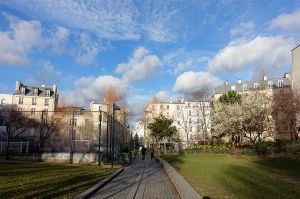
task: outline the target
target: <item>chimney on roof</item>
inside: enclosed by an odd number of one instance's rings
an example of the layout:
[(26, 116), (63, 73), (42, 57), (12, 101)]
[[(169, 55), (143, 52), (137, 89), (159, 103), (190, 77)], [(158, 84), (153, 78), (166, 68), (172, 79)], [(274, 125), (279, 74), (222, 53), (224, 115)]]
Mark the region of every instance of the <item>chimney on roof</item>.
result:
[(16, 91), (20, 90), (21, 84), (21, 82), (20, 81), (16, 81), (16, 85), (15, 89)]
[(268, 80), (267, 75), (263, 75), (263, 81), (267, 81)]
[(238, 84), (241, 84), (242, 82), (241, 78), (240, 80), (239, 78), (237, 81)]
[(290, 79), (288, 78), (290, 78), (290, 74), (289, 73), (285, 73), (283, 77), (284, 78)]
[(57, 87), (54, 83), (52, 90), (53, 88), (53, 92), (56, 93), (57, 91)]

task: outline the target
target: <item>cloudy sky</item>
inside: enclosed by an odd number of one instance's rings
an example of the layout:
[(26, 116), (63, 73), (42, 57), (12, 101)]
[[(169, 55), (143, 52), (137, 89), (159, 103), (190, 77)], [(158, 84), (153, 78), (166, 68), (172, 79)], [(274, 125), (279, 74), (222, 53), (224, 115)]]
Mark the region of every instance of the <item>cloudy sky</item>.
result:
[(0, 0), (0, 93), (13, 93), (16, 79), (28, 85), (58, 85), (60, 95), (64, 97), (67, 102), (76, 105), (87, 106), (91, 100), (100, 101), (103, 93), (109, 86), (115, 87), (122, 95), (126, 95), (129, 104), (137, 114), (144, 103), (146, 103), (155, 95), (160, 98), (165, 99), (194, 91), (202, 87), (208, 87), (212, 89), (226, 80), (232, 82), (238, 79), (254, 79), (263, 72), (273, 77), (279, 77), (290, 69), (291, 61), (290, 50), (300, 43), (300, 0), (294, 0), (179, 0), (175, 1), (169, 0), (113, 1), (97, 0)]

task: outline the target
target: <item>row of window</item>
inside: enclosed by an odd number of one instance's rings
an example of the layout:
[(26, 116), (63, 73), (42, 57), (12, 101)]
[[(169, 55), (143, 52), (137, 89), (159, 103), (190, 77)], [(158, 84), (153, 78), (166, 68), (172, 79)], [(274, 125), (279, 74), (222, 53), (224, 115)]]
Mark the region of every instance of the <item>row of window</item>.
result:
[[(202, 105), (200, 104), (199, 104), (191, 106), (189, 102), (188, 105), (184, 107), (185, 109), (193, 107), (192, 108), (200, 107)], [(177, 105), (176, 109), (178, 110), (182, 109), (180, 108), (184, 106), (181, 105)], [(163, 105), (159, 105), (158, 109), (159, 108), (161, 111), (163, 109)], [(210, 104), (209, 106), (209, 103), (206, 103), (205, 106), (207, 108), (209, 108)], [(169, 110), (170, 108), (170, 106), (168, 105), (166, 105), (166, 109)], [(155, 110), (155, 105), (152, 105), (152, 109)]]
[[(35, 95), (39, 95), (38, 94), (39, 89), (38, 88), (34, 88), (33, 90), (33, 94)], [(25, 87), (21, 87), (21, 92), (22, 94), (26, 94), (26, 88)], [(46, 89), (45, 94), (46, 92), (46, 96), (50, 96), (51, 92), (50, 89)]]
[[(32, 98), (32, 105), (36, 105), (37, 103), (37, 98)], [(19, 104), (23, 104), (24, 100), (24, 97), (19, 97)], [(46, 106), (49, 105), (49, 99), (45, 99), (44, 101), (44, 105)]]
[[(277, 87), (283, 87), (283, 80), (278, 80), (277, 83)], [(269, 81), (268, 84), (268, 88), (271, 89), (272, 89), (274, 85), (273, 81)], [(248, 86), (247, 84), (243, 84), (242, 87), (243, 91), (244, 91), (248, 90)], [(260, 86), (260, 84), (258, 83), (254, 83), (253, 85), (254, 89), (258, 89)], [(232, 85), (231, 88), (231, 90), (236, 90), (236, 86), (234, 85)]]

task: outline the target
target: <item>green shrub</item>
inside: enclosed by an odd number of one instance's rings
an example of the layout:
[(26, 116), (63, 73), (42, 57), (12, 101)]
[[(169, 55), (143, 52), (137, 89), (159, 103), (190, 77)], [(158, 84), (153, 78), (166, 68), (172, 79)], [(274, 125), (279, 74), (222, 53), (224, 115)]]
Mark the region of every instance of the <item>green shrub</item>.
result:
[(281, 139), (276, 139), (273, 146), (273, 151), (277, 153), (281, 152), (285, 152), (287, 149), (286, 141), (285, 141)]
[(255, 150), (257, 154), (262, 155), (266, 155), (268, 150), (268, 143), (264, 141), (261, 141), (257, 143), (255, 147)]

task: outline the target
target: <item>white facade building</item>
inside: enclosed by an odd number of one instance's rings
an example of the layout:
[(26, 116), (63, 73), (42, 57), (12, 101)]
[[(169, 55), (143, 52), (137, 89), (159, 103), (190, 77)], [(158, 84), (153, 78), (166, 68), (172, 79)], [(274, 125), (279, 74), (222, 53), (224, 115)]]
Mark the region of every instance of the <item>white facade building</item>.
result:
[[(196, 144), (207, 141), (211, 136), (210, 106), (210, 102), (206, 101), (186, 101), (182, 99), (177, 102), (164, 102), (150, 103), (147, 108), (145, 112), (145, 116), (146, 126), (153, 121), (153, 118), (157, 117), (161, 114), (168, 118), (173, 119), (173, 125), (177, 127), (178, 133), (174, 138), (174, 141), (182, 143), (185, 146), (192, 144)], [(149, 142), (150, 136), (149, 138), (150, 130), (146, 128), (146, 142)]]
[(9, 94), (0, 94), (0, 106), (11, 105), (12, 105), (12, 103), (13, 95)]

